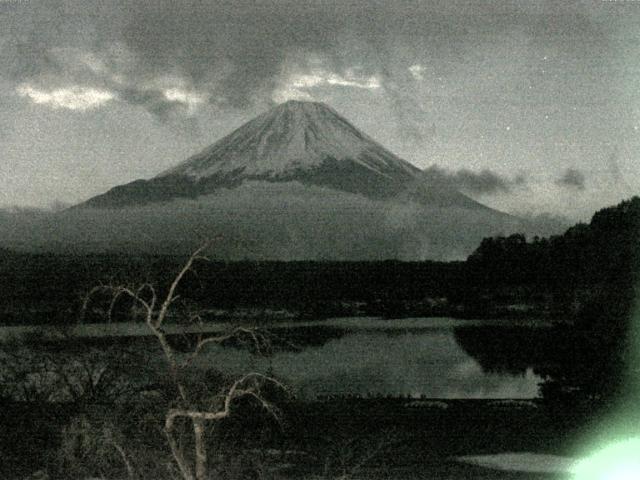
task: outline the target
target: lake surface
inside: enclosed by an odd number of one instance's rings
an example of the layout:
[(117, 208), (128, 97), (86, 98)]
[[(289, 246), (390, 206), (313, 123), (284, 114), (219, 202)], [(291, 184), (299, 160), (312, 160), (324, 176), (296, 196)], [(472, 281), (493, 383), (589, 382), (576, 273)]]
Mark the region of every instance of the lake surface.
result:
[[(402, 396), (450, 399), (530, 399), (538, 396), (538, 385), (542, 380), (529, 368), (521, 368), (519, 374), (485, 371), (477, 360), (463, 348), (464, 343), (456, 333), (462, 328), (466, 338), (484, 329), (483, 337), (479, 334), (476, 344), (485, 342), (487, 327), (500, 332), (505, 330), (505, 322), (461, 320), (447, 318), (416, 318), (387, 320), (357, 317), (282, 324), (270, 328), (270, 332), (285, 345), (266, 358), (254, 355), (242, 349), (211, 345), (201, 353), (195, 364), (203, 368), (214, 367), (222, 371), (239, 374), (254, 371), (275, 374), (293, 388), (300, 397), (311, 400), (320, 396)], [(92, 338), (99, 342), (106, 338), (149, 336), (149, 331), (143, 323), (118, 323), (114, 324), (85, 324), (68, 328), (67, 335)], [(37, 327), (26, 326), (0, 327), (0, 340), (36, 331)], [(534, 327), (530, 321), (508, 322), (508, 329), (521, 331), (526, 336)], [(164, 359), (159, 355), (151, 354), (147, 361), (160, 369), (164, 369)], [(229, 325), (207, 324), (204, 330), (211, 332), (223, 331)], [(174, 330), (170, 325), (166, 325), (168, 331)], [(55, 330), (49, 327), (53, 336)]]
[[(294, 387), (303, 398), (311, 398), (325, 395), (394, 396), (477, 399), (490, 398), (530, 399), (538, 396), (538, 385), (542, 380), (529, 369), (520, 374), (484, 372), (479, 363), (464, 350), (456, 339), (454, 327), (462, 321), (450, 319), (410, 319), (396, 320), (340, 319), (327, 322), (311, 322), (299, 327), (272, 330), (275, 335), (291, 336), (290, 344), (305, 343), (296, 351), (279, 351), (267, 358), (254, 356), (242, 350), (214, 346), (205, 352), (200, 360), (202, 366), (213, 364), (226, 371), (238, 372), (253, 370), (272, 372)], [(466, 329), (473, 328), (473, 323), (462, 322)]]

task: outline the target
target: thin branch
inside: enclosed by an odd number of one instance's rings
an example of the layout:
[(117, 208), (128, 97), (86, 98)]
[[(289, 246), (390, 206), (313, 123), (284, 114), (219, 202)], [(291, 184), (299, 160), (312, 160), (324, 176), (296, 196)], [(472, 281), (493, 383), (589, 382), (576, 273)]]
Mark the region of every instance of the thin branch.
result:
[[(107, 312), (107, 318), (109, 322), (112, 321), (113, 311), (118, 300), (122, 295), (126, 295), (136, 302), (140, 303), (144, 308), (146, 312), (146, 317), (150, 318), (153, 312), (153, 306), (155, 303), (155, 292), (152, 300), (152, 304), (150, 304), (141, 297), (138, 293), (127, 287), (122, 286), (104, 285), (100, 285), (91, 289), (87, 294), (83, 303), (80, 319), (84, 320), (89, 303), (94, 295), (101, 292), (111, 293), (112, 295)], [(137, 292), (141, 292), (139, 288)]]
[(150, 310), (155, 310), (155, 306), (157, 301), (157, 294), (155, 289), (152, 284), (148, 283), (144, 283), (137, 289), (136, 294), (138, 298), (145, 290), (149, 290), (151, 293), (151, 301), (149, 302)]
[(166, 315), (168, 308), (175, 299), (175, 292), (184, 275), (190, 270), (194, 262), (199, 259), (207, 259), (199, 254), (209, 246), (209, 242), (206, 242), (191, 255), (186, 263), (178, 274), (174, 279), (170, 287), (166, 297), (162, 304), (157, 318), (154, 325), (157, 328), (161, 327)]
[(120, 456), (126, 468), (128, 476), (130, 480), (134, 480), (137, 476), (130, 460), (123, 447), (117, 442), (109, 435), (107, 442), (113, 446)]
[(215, 336), (210, 336), (203, 339), (200, 333), (197, 343), (193, 351), (183, 363), (183, 368), (193, 363), (196, 358), (204, 348), (206, 346), (210, 344), (220, 344), (227, 340), (234, 338), (243, 333), (251, 336), (254, 341), (254, 344), (258, 353), (261, 353), (259, 340), (255, 329), (252, 329), (240, 326), (235, 328), (230, 332), (226, 334)]

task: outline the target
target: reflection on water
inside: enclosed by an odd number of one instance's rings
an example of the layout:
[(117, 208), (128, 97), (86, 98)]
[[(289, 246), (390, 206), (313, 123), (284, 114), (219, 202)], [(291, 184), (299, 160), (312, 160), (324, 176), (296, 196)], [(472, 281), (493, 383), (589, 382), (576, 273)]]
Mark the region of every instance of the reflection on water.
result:
[(382, 329), (373, 323), (367, 326), (360, 323), (358, 329), (343, 328), (340, 335), (336, 334), (336, 325), (331, 325), (324, 337), (321, 323), (306, 332), (315, 340), (300, 344), (301, 337), (295, 328), (288, 330), (301, 346), (298, 350), (281, 349), (268, 358), (255, 357), (243, 350), (213, 346), (200, 360), (201, 366), (214, 365), (220, 369), (238, 373), (251, 369), (273, 373), (286, 380), (303, 398), (313, 398), (319, 395), (404, 396), (435, 398), (533, 398), (538, 396), (538, 383), (542, 380), (529, 368), (517, 374), (505, 372), (486, 372), (458, 343), (453, 329), (442, 325), (437, 328), (389, 328), (389, 322)]

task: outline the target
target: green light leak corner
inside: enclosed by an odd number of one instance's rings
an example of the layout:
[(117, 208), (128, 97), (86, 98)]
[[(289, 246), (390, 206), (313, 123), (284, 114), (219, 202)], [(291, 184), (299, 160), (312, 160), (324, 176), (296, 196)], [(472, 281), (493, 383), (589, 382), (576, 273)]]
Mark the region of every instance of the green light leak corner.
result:
[(609, 445), (595, 454), (580, 462), (573, 469), (573, 478), (576, 480), (638, 480), (640, 477), (640, 437)]
[(583, 449), (590, 456), (580, 461), (571, 469), (572, 475), (572, 480), (640, 480), (640, 304), (637, 287), (636, 289), (636, 301), (630, 321), (629, 352), (629, 361), (625, 381), (626, 388), (623, 396), (614, 412), (608, 420), (597, 427), (597, 433), (592, 434), (595, 440), (591, 447)]

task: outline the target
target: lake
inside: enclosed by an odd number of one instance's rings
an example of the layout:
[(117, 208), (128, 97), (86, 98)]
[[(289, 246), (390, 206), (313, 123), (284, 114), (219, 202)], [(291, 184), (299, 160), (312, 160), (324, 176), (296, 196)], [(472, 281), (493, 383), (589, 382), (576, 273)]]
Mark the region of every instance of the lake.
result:
[[(530, 399), (538, 396), (538, 384), (542, 381), (526, 364), (514, 373), (507, 370), (489, 370), (468, 352), (477, 352), (477, 344), (482, 345), (489, 329), (489, 336), (495, 337), (493, 330), (499, 332), (516, 330), (525, 336), (536, 327), (530, 321), (509, 322), (507, 328), (504, 321), (459, 320), (448, 318), (433, 318), (385, 319), (356, 317), (271, 325), (269, 330), (282, 346), (266, 357), (253, 355), (243, 349), (211, 345), (202, 352), (195, 365), (204, 368), (214, 367), (230, 373), (253, 371), (275, 374), (293, 388), (301, 398), (310, 399), (325, 396), (398, 396), (437, 399)], [(149, 336), (149, 331), (143, 323), (114, 323), (110, 324), (83, 324), (67, 329), (66, 334), (75, 337), (91, 338), (100, 345), (106, 338)], [(36, 331), (36, 326), (0, 327), (0, 339)], [(165, 360), (159, 355), (150, 354), (147, 361), (163, 370)], [(207, 324), (203, 330), (213, 332), (225, 330), (229, 325)], [(48, 335), (55, 335), (55, 329), (47, 326)], [(175, 329), (166, 325), (167, 332)]]
[[(279, 350), (266, 358), (255, 356), (243, 350), (213, 346), (203, 353), (199, 363), (203, 366), (214, 364), (223, 370), (239, 373), (246, 370), (270, 371), (284, 379), (304, 398), (332, 395), (381, 396), (404, 396), (449, 399), (453, 398), (472, 399), (530, 399), (538, 396), (538, 384), (542, 381), (530, 367), (517, 374), (484, 371), (479, 362), (463, 349), (454, 331), (461, 321), (452, 319), (418, 319), (384, 320), (359, 318), (307, 323), (303, 325), (272, 329), (275, 337), (284, 336), (290, 344), (300, 348)], [(474, 324), (487, 326), (487, 322), (462, 322), (467, 333), (474, 330)], [(531, 326), (520, 326), (527, 331)]]

